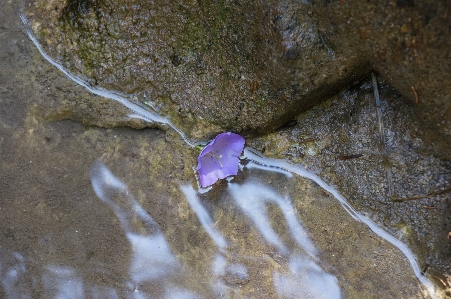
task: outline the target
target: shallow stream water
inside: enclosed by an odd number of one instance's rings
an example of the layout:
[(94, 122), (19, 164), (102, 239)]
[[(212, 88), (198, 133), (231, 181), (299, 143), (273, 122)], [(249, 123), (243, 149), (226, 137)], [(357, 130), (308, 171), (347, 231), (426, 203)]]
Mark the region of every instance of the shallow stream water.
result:
[[(208, 189), (199, 189), (195, 171), (197, 153), (192, 142), (165, 117), (133, 103), (130, 98), (115, 92), (91, 87), (81, 79), (73, 76), (45, 54), (27, 27), (26, 18), (19, 18), (20, 10), (12, 4), (2, 14), (9, 15), (2, 25), (8, 24), (0, 36), (5, 46), (0, 47), (5, 64), (2, 80), (2, 106), (0, 122), (1, 169), (0, 210), (1, 223), (0, 250), (0, 297), (11, 298), (426, 298), (437, 296), (431, 282), (421, 274), (420, 267), (408, 247), (350, 206), (345, 198), (318, 176), (302, 167), (283, 160), (267, 158), (247, 146), (242, 156), (238, 176), (220, 182)], [(51, 97), (62, 101), (70, 91), (88, 97), (94, 94), (125, 106), (123, 118), (132, 118), (169, 127), (166, 132), (156, 129), (134, 130), (126, 128), (105, 129), (85, 126), (69, 120), (46, 121), (37, 114), (39, 102)]]

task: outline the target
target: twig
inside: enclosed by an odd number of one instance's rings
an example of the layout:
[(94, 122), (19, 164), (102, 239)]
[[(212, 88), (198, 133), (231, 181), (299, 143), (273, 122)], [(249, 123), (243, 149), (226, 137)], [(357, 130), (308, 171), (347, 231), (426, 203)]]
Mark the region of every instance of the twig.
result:
[[(379, 132), (379, 145), (380, 149), (384, 162), (389, 160), (386, 151), (386, 146), (384, 128), (383, 124), (381, 106), (377, 83), (377, 79), (375, 74), (373, 71), (372, 75), (372, 79), (374, 94), (376, 105), (376, 109), (377, 117)], [(394, 189), (392, 181), (392, 175), (389, 163), (384, 163), (384, 168), (385, 166), (388, 188), (388, 196), (393, 198), (394, 193)]]
[[(446, 282), (445, 282), (439, 277), (430, 273), (427, 273), (431, 276), (440, 281), (445, 288), (449, 287), (448, 286)], [(422, 275), (425, 275), (429, 268), (429, 264), (426, 264), (424, 268), (421, 272)]]
[(442, 283), (444, 287), (448, 287), (448, 285), (439, 277), (429, 273), (429, 275), (430, 275), (441, 282)]
[(412, 91), (414, 92), (415, 98), (415, 104), (418, 104), (419, 103), (419, 99), (418, 94), (415, 89), (414, 86), (411, 86)]
[(412, 197), (404, 198), (393, 198), (393, 201), (396, 202), (403, 202), (407, 201), (420, 199), (425, 198), (427, 198), (451, 192), (451, 186), (447, 188), (446, 189), (437, 191), (424, 195), (417, 195)]

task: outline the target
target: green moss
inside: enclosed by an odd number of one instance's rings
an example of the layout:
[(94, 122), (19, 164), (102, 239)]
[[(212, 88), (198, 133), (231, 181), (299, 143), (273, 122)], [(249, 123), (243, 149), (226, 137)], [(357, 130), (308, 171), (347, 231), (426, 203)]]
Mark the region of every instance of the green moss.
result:
[[(188, 14), (188, 21), (183, 29), (177, 44), (176, 52), (182, 56), (190, 56), (197, 52), (202, 53), (210, 49), (213, 44), (224, 42), (219, 37), (223, 36), (226, 29), (226, 20), (231, 17), (229, 9), (225, 6), (224, 2), (218, 3), (219, 8), (208, 2), (202, 4), (197, 14)], [(207, 18), (202, 18), (199, 14), (204, 14), (210, 16)]]

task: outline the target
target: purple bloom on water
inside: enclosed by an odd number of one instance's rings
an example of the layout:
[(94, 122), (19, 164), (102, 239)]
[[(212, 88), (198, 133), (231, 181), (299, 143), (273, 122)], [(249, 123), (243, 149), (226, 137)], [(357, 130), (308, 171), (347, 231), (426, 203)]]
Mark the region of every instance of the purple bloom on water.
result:
[(222, 179), (232, 175), (236, 175), (238, 171), (239, 157), (244, 149), (245, 140), (243, 137), (234, 133), (228, 132), (220, 134), (202, 150), (198, 157), (198, 164), (197, 168), (200, 178), (200, 183), (203, 188), (214, 184), (218, 179)]

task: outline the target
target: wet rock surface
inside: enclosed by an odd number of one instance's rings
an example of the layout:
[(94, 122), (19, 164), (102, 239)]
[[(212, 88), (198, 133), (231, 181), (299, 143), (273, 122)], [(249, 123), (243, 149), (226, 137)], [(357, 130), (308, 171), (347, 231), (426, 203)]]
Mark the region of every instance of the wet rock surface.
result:
[[(300, 115), (292, 125), (264, 137), (254, 139), (248, 143), (269, 157), (287, 159), (296, 164), (300, 164), (317, 173), (339, 189), (356, 209), (366, 213), (381, 226), (388, 228), (391, 233), (407, 243), (414, 249), (421, 264), (429, 269), (431, 273), (449, 281), (450, 267), (451, 262), (449, 253), (451, 248), (447, 235), (450, 228), (450, 210), (449, 193), (429, 197), (421, 196), (448, 189), (451, 178), (449, 174), (450, 162), (442, 159), (434, 153), (435, 148), (422, 139), (423, 133), (414, 111), (392, 87), (382, 82), (379, 89), (385, 142), (385, 156), (379, 143), (380, 138), (376, 106), (371, 78), (367, 78), (358, 85), (349, 88), (342, 93)], [(410, 198), (419, 195), (418, 199), (395, 203), (395, 199)], [(386, 168), (390, 170), (391, 178), (387, 177)], [(393, 189), (390, 195), (389, 186)]]
[[(50, 67), (27, 38), (18, 15), (17, 6), (13, 5), (2, 11), (0, 55), (5, 62), (2, 66), (2, 89), (0, 95), (0, 147), (2, 183), (0, 187), (1, 218), (0, 251), (2, 289), (0, 295), (40, 297), (64, 296), (58, 283), (68, 283), (70, 296), (76, 295), (80, 297), (102, 295), (125, 297), (130, 295), (129, 263), (134, 250), (128, 243), (118, 217), (96, 196), (89, 178), (89, 169), (98, 158), (122, 181), (126, 184), (138, 203), (155, 219), (178, 260), (183, 263), (183, 280), (175, 281), (178, 287), (187, 286), (200, 297), (215, 298), (208, 288), (214, 276), (208, 275), (216, 248), (180, 192), (180, 184), (195, 184), (193, 169), (197, 152), (182, 142), (177, 134), (154, 129), (136, 130), (125, 128), (107, 129), (87, 126), (73, 121), (45, 121), (36, 107), (64, 99), (78, 88), (54, 68)], [(321, 251), (322, 267), (338, 277), (343, 294), (349, 298), (361, 298), (373, 293), (385, 298), (422, 298), (422, 290), (408, 263), (396, 248), (372, 234), (366, 226), (352, 220), (336, 201), (309, 180), (300, 179), (287, 181), (286, 175), (244, 169), (234, 181), (242, 185), (249, 177), (258, 178), (266, 186), (292, 197), (297, 216), (306, 225), (322, 229), (311, 229), (312, 237)], [(216, 222), (215, 227), (228, 237), (231, 244), (228, 259), (232, 262), (223, 274), (228, 298), (247, 295), (257, 298), (279, 298), (273, 286), (273, 272), (289, 273), (287, 257), (265, 243), (259, 233), (240, 212), (229, 195), (222, 193), (228, 184), (224, 181), (200, 199)], [(268, 215), (275, 220), (277, 232), (288, 245), (292, 241), (279, 210), (272, 208)], [(140, 290), (161, 298), (167, 291), (150, 282)], [(7, 274), (9, 269), (15, 269), (15, 283), (11, 284)], [(90, 97), (89, 93), (80, 89), (77, 94), (81, 97)], [(145, 232), (145, 227), (137, 225), (138, 231)], [(81, 290), (77, 288), (79, 281), (83, 286)], [(358, 255), (355, 251), (369, 254)], [(54, 87), (54, 93), (47, 92)]]
[(91, 85), (98, 85), (130, 93), (138, 93), (142, 101), (150, 101), (154, 107), (161, 107), (163, 114), (169, 114), (177, 125), (195, 137), (207, 137), (214, 130), (218, 131), (231, 130), (247, 134), (261, 133), (275, 128), (286, 122), (299, 111), (306, 109), (370, 71), (365, 59), (357, 55), (350, 57), (335, 52), (327, 42), (314, 18), (308, 15), (308, 6), (300, 4), (285, 6), (276, 1), (260, 5), (257, 1), (237, 2), (195, 2), (173, 3), (165, 1), (140, 3), (131, 1), (104, 2), (100, 1), (73, 1), (66, 4), (57, 2), (45, 6), (39, 2), (28, 10), (35, 32), (50, 54), (71, 71), (87, 79)]
[[(91, 125), (106, 127), (123, 126), (142, 128), (148, 125), (126, 117), (129, 112), (117, 103), (93, 96), (67, 79), (43, 59), (27, 38), (17, 14), (17, 7), (8, 6), (4, 11), (1, 56), (3, 61), (1, 95), (1, 131), (2, 178), (1, 201), (6, 204), (2, 241), (5, 250), (20, 251), (30, 260), (44, 258), (30, 268), (39, 270), (49, 262), (66, 263), (80, 268), (85, 278), (95, 281), (91, 265), (108, 265), (112, 271), (106, 278), (106, 284), (117, 282), (118, 277), (126, 277), (126, 267), (130, 253), (114, 215), (95, 199), (87, 173), (94, 160), (100, 157), (130, 188), (144, 208), (156, 219), (178, 258), (189, 266), (196, 290), (204, 290), (201, 273), (207, 273), (207, 264), (197, 262), (215, 253), (204, 231), (199, 232), (199, 222), (182, 198), (177, 183), (194, 182), (193, 169), (196, 153), (182, 142), (177, 134), (171, 131), (91, 128), (70, 121), (54, 122), (50, 120), (70, 118)], [(377, 144), (378, 136), (372, 90), (368, 81), (363, 81), (297, 117), (290, 125), (264, 137), (247, 141), (250, 145), (273, 157), (285, 158), (305, 165), (336, 185), (355, 207), (367, 213), (414, 249), (419, 261), (430, 265), (428, 272), (449, 283), (449, 244), (446, 236), (449, 229), (449, 200), (446, 195), (405, 203), (394, 203), (386, 196), (387, 182), (384, 173), (384, 161)], [(312, 231), (332, 272), (338, 276), (343, 274), (343, 290), (351, 298), (361, 298), (377, 293), (383, 298), (420, 297), (420, 291), (408, 265), (395, 248), (376, 237), (364, 226), (353, 222), (337, 203), (313, 183), (300, 180), (287, 187), (302, 220), (313, 227), (321, 227), (322, 231)], [(428, 193), (446, 188), (449, 183), (449, 162), (440, 158), (432, 144), (423, 138), (425, 134), (414, 107), (407, 105), (386, 79), (381, 86), (389, 163), (391, 167), (396, 196), (403, 197)], [(204, 202), (218, 219), (218, 225), (237, 244), (236, 251), (242, 256), (255, 252), (268, 258), (265, 262), (255, 261), (249, 273), (235, 272), (225, 273), (224, 278), (232, 288), (244, 287), (247, 294), (276, 296), (268, 282), (266, 290), (257, 288), (261, 281), (269, 281), (273, 270), (286, 267), (287, 261), (265, 245), (244, 219), (230, 205), (230, 198), (220, 196), (226, 182), (215, 187)], [(283, 187), (281, 178), (264, 176), (265, 185)], [(213, 125), (192, 135), (203, 136), (208, 129), (214, 132), (222, 127)], [(241, 183), (249, 174), (243, 172), (236, 180)], [(281, 216), (277, 211), (271, 214), (277, 224)], [(282, 235), (286, 228), (282, 225), (276, 228)], [(311, 194), (306, 199), (295, 194)]]
[[(416, 105), (417, 117), (430, 129), (425, 136), (434, 145), (449, 134), (450, 76), (450, 30), (449, 3), (445, 1), (377, 1), (373, 2), (333, 1), (270, 1), (262, 5), (257, 1), (196, 1), (175, 2), (105, 1), (73, 0), (75, 1), (30, 2), (26, 10), (33, 22), (33, 29), (49, 53), (71, 71), (84, 78), (92, 85), (98, 85), (130, 93), (137, 93), (140, 100), (158, 108), (189, 135), (199, 138), (211, 137), (221, 131), (231, 130), (249, 135), (268, 132), (289, 121), (298, 113), (311, 107), (364, 76), (374, 69), (407, 100)], [(87, 105), (81, 98), (79, 105)]]
[(444, 1), (386, 1), (364, 2), (340, 1), (340, 5), (335, 1), (326, 1), (324, 6), (317, 10), (322, 28), (327, 28), (325, 35), (329, 37), (332, 44), (336, 44), (340, 48), (345, 48), (350, 52), (358, 52), (369, 60), (374, 70), (406, 100), (412, 104), (415, 112), (415, 116), (423, 130), (422, 138), (430, 145), (436, 146), (436, 153), (449, 160), (450, 156), (445, 140), (449, 138), (451, 125), (449, 113), (451, 102), (451, 66), (451, 40), (447, 38), (451, 32), (450, 2)]

